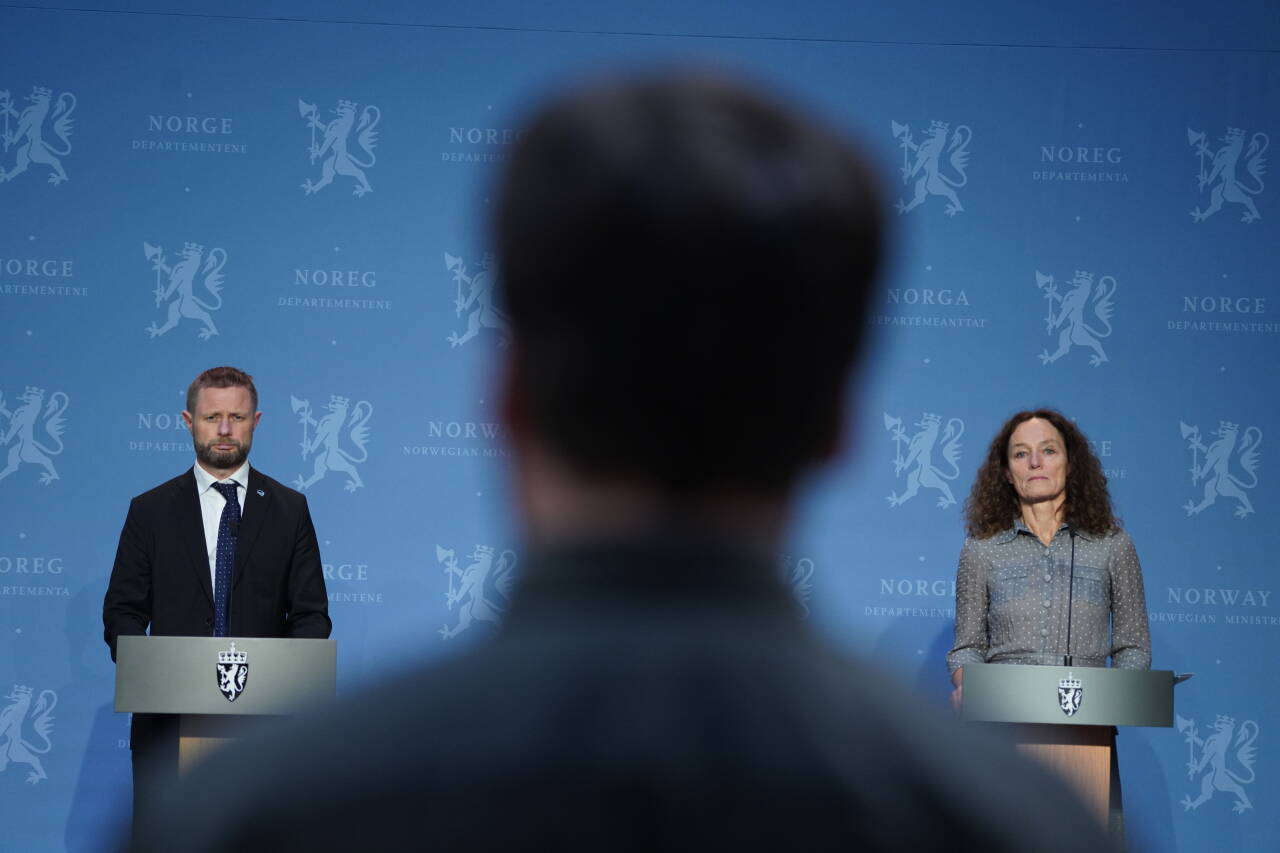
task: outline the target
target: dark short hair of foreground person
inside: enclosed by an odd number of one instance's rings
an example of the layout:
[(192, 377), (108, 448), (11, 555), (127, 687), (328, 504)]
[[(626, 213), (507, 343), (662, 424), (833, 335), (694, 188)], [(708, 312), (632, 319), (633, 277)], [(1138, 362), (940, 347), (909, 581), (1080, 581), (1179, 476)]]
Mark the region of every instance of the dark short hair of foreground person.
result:
[(881, 244), (881, 207), (868, 166), (835, 132), (738, 83), (695, 74), (657, 74), (582, 87), (536, 112), (503, 177), (496, 219), (502, 294), (513, 332), (500, 379), (516, 500), (525, 538), (524, 569), (498, 636), (451, 659), (358, 694), (277, 736), (213, 756), (176, 796), (165, 831), (141, 849), (203, 851), (596, 849), (1077, 851), (1101, 849), (1099, 829), (1057, 781), (929, 708), (872, 667), (828, 647), (806, 627), (778, 574), (776, 557), (798, 478), (837, 450), (848, 378), (860, 347)]

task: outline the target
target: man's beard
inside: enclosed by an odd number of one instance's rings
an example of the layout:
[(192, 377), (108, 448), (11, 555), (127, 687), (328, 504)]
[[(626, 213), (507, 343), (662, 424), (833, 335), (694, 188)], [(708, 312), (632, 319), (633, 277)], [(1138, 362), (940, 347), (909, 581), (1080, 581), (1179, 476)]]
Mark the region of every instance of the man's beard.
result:
[(227, 440), (219, 439), (205, 444), (193, 440), (197, 459), (210, 468), (224, 470), (233, 470), (238, 468), (246, 461), (251, 445), (251, 441), (235, 442), (237, 446), (232, 450), (223, 452), (214, 450), (213, 445), (220, 443), (231, 443)]

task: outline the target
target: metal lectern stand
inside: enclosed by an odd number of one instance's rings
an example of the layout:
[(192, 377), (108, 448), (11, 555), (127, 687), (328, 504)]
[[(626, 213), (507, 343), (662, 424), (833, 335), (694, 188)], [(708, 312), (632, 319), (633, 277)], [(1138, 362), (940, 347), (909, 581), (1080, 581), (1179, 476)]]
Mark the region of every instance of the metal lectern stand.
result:
[(179, 715), (178, 771), (184, 773), (203, 755), (244, 735), (256, 717), (292, 715), (332, 700), (336, 687), (336, 643), (332, 640), (304, 639), (119, 636), (117, 640), (116, 686), (114, 711)]
[(1114, 726), (1172, 727), (1174, 674), (1170, 671), (997, 664), (969, 664), (964, 666), (961, 720), (1009, 724), (1006, 730), (1021, 753), (1030, 755), (1053, 769), (1079, 792), (1087, 807), (1098, 816), (1104, 828), (1108, 824), (1111, 793), (1111, 772)]

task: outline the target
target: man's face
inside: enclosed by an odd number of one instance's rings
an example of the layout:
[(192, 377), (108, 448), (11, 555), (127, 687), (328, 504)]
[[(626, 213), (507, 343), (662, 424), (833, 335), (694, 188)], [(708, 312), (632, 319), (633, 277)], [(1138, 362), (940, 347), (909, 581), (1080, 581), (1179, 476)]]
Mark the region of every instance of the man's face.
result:
[(251, 396), (247, 388), (237, 386), (225, 388), (202, 388), (198, 393), (194, 412), (183, 412), (183, 418), (191, 430), (196, 457), (202, 467), (211, 473), (224, 472), (228, 474), (240, 467), (247, 458), (252, 442), (252, 436), (262, 414), (253, 410)]

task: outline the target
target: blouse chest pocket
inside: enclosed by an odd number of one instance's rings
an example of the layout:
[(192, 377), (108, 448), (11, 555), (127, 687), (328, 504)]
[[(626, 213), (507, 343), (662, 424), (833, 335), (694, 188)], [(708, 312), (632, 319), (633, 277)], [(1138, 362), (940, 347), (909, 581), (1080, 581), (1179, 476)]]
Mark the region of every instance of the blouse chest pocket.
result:
[(1109, 578), (1108, 573), (1105, 569), (1077, 564), (1074, 569), (1073, 592), (1073, 598), (1094, 603), (1105, 605), (1109, 598)]
[(996, 605), (1004, 602), (1025, 598), (1029, 592), (1028, 588), (1030, 571), (1027, 566), (994, 567), (989, 576), (989, 592), (992, 605)]

